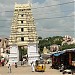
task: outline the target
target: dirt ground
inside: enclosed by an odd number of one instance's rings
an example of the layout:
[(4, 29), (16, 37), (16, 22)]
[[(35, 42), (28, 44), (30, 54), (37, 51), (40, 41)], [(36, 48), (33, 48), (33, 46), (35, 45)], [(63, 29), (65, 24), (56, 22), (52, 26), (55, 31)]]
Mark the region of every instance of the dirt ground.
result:
[[(12, 73), (8, 73), (8, 67), (7, 66), (1, 67), (0, 68), (0, 75), (63, 75), (62, 72), (58, 71), (60, 70), (52, 69), (51, 70), (50, 65), (46, 65), (46, 69), (45, 72), (32, 72), (31, 70), (31, 66), (23, 65), (25, 66), (18, 66), (16, 69), (13, 65), (12, 68)], [(74, 73), (74, 75), (75, 75), (75, 74)]]

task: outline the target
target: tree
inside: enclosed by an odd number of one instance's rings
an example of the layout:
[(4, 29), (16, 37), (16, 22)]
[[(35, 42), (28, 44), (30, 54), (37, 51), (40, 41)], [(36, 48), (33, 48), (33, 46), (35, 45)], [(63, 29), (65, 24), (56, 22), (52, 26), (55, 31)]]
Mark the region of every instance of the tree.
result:
[(62, 50), (73, 48), (75, 48), (75, 44), (69, 44), (71, 45), (65, 44), (62, 46), (61, 47)]
[(40, 36), (39, 35), (38, 40), (42, 40), (42, 37)]
[(68, 49), (73, 48), (75, 48), (75, 44), (67, 45), (69, 44), (64, 44), (63, 46), (61, 45), (63, 40), (63, 37), (61, 36), (52, 36), (54, 37), (50, 37), (44, 38), (39, 40), (39, 42), (38, 46), (41, 53), (42, 53), (44, 46), (48, 49), (51, 47), (49, 46), (55, 44), (60, 45), (60, 50)]
[[(57, 44), (57, 45), (61, 45), (63, 38), (62, 36), (52, 36), (54, 37), (49, 37), (42, 39), (39, 40), (39, 44), (38, 45), (41, 52), (43, 51), (44, 46), (48, 49), (50, 49), (50, 45)], [(40, 36), (39, 38), (41, 38)]]
[(44, 47), (44, 46), (48, 48), (49, 50), (50, 45), (50, 41), (46, 39), (42, 39), (41, 41), (40, 39), (38, 46), (39, 46), (40, 52), (42, 52)]

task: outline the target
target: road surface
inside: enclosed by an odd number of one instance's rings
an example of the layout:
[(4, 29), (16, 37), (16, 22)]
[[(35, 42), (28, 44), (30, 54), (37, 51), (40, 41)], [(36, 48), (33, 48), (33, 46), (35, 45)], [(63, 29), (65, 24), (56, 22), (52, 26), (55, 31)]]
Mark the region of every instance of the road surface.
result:
[[(59, 70), (53, 69), (50, 68), (50, 65), (46, 65), (46, 71), (44, 72), (33, 72), (31, 71), (31, 67), (26, 65), (22, 66), (18, 66), (16, 69), (13, 65), (12, 68), (12, 73), (8, 73), (8, 70), (7, 66), (1, 67), (0, 68), (0, 75), (63, 75), (61, 71), (60, 73)], [(75, 74), (74, 73), (74, 75), (75, 75)]]

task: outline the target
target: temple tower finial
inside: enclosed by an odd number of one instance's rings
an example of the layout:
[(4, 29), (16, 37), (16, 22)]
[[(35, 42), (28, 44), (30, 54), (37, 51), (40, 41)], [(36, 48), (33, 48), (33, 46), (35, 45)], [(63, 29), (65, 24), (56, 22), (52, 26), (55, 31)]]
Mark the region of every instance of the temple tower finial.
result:
[(30, 4), (30, 0), (28, 0), (29, 5)]
[(14, 0), (15, 4), (17, 3), (17, 0)]
[(32, 4), (30, 0), (28, 0), (28, 3), (31, 7), (32, 5)]

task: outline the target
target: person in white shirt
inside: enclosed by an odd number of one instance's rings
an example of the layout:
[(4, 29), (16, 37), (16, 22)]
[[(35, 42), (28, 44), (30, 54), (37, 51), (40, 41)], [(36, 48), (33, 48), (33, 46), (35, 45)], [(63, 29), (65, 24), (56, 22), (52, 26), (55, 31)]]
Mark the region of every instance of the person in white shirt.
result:
[(32, 60), (31, 67), (33, 73), (35, 70), (35, 66), (33, 61)]
[(11, 73), (11, 65), (10, 64), (8, 65), (9, 73)]

